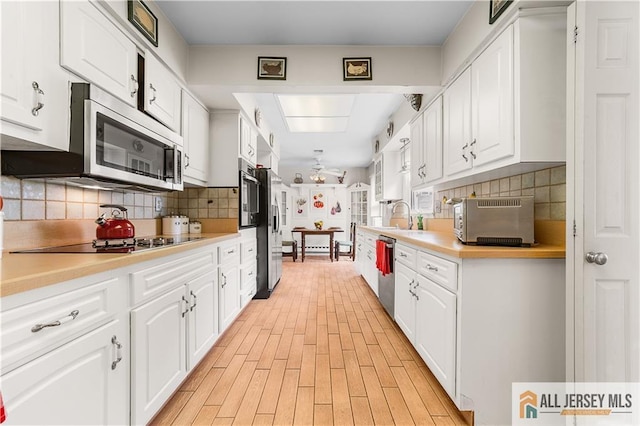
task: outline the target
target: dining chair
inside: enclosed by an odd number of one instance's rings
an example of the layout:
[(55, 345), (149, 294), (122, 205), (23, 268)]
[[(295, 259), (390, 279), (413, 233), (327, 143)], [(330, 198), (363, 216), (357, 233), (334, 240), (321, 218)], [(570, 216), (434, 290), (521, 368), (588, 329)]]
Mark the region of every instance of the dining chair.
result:
[(285, 257), (291, 257), (294, 262), (296, 261), (298, 256), (297, 251), (297, 242), (293, 236), (293, 233), (291, 233), (292, 238), (290, 239), (292, 240), (283, 240), (282, 243), (283, 250), (285, 247), (290, 248), (291, 251), (282, 251), (282, 256)]
[[(350, 256), (351, 260), (355, 260), (355, 248), (356, 226), (356, 222), (351, 222), (350, 226), (349, 241), (343, 241), (339, 240), (334, 242), (334, 256), (337, 262), (340, 256)], [(342, 247), (348, 248), (348, 251), (341, 250)]]

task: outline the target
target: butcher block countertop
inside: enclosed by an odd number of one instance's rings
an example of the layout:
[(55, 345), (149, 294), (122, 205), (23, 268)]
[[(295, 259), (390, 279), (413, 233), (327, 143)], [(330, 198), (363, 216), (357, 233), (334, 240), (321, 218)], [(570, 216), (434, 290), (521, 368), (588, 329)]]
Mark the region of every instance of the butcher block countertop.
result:
[(228, 240), (240, 236), (239, 232), (229, 233), (204, 233), (200, 235), (202, 239), (172, 246), (130, 253), (111, 254), (103, 253), (80, 253), (76, 254), (56, 253), (9, 253), (5, 252), (0, 260), (1, 270), (0, 293), (2, 297), (54, 284), (147, 261)]
[(458, 258), (513, 258), (564, 259), (566, 255), (566, 247), (564, 241), (565, 221), (536, 221), (535, 230), (536, 241), (541, 241), (532, 247), (505, 247), (464, 245), (454, 235), (452, 227), (445, 226), (448, 222), (436, 223), (428, 230), (406, 230), (387, 227), (359, 227), (365, 231), (394, 238), (398, 241)]

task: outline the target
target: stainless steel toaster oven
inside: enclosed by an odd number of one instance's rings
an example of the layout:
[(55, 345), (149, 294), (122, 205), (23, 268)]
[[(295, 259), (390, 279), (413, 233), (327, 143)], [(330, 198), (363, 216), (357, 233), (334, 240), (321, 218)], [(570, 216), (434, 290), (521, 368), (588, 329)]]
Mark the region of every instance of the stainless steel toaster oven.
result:
[(459, 240), (466, 244), (506, 246), (531, 246), (534, 242), (534, 201), (532, 196), (523, 196), (521, 197), (498, 197), (476, 198), (464, 198), (458, 203), (453, 205), (454, 215), (454, 231)]

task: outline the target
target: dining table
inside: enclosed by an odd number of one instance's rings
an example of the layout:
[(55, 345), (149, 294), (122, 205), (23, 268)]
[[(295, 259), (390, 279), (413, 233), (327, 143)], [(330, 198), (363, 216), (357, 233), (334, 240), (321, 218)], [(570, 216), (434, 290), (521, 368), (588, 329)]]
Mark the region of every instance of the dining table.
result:
[(301, 259), (303, 263), (305, 259), (306, 243), (306, 236), (311, 235), (329, 235), (329, 257), (332, 263), (333, 262), (334, 244), (334, 234), (337, 232), (344, 232), (342, 228), (336, 227), (332, 227), (325, 229), (313, 229), (296, 227), (292, 229), (293, 233), (297, 232), (301, 234)]

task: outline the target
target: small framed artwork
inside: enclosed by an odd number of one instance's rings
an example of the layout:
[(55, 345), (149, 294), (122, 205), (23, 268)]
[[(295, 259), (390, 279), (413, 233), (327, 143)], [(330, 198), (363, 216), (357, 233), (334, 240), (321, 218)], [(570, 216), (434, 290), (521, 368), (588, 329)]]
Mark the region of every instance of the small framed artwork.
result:
[(343, 58), (343, 81), (360, 80), (372, 80), (371, 58), (369, 57), (367, 58)]
[(286, 80), (286, 57), (258, 57), (258, 72), (257, 77), (258, 79), (279, 80)]
[(128, 19), (156, 48), (158, 45), (158, 21), (156, 17), (146, 5), (140, 0), (128, 0)]
[(311, 210), (313, 217), (326, 217), (327, 207), (328, 200), (323, 190), (312, 190), (310, 194)]
[(506, 9), (513, 0), (490, 0), (489, 4), (490, 8), (489, 20), (489, 24), (493, 24)]

